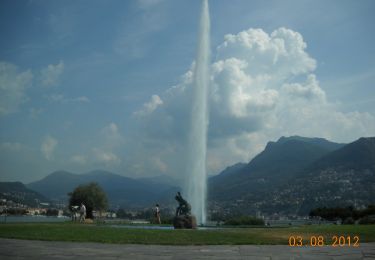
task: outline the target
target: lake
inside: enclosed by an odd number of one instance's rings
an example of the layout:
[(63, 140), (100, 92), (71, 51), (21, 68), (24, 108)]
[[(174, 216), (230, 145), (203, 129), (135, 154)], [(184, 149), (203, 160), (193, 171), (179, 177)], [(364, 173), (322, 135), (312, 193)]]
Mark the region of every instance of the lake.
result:
[(33, 223), (42, 222), (59, 222), (70, 221), (70, 218), (68, 217), (57, 217), (37, 216), (0, 216), (0, 222), (3, 223), (10, 223), (29, 222), (35, 222)]

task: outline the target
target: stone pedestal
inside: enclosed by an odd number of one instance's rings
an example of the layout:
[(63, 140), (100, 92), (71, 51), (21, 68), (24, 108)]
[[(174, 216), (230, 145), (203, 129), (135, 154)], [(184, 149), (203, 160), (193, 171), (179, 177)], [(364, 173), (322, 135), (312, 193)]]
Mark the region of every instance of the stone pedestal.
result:
[(181, 215), (174, 218), (173, 223), (175, 229), (196, 229), (197, 227), (196, 219), (195, 216), (189, 215)]

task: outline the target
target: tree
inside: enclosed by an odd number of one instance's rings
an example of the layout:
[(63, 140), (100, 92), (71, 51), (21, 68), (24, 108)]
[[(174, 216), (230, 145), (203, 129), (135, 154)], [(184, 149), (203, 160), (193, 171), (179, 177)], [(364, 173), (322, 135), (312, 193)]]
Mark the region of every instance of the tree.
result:
[(57, 210), (59, 209), (53, 209), (49, 208), (48, 210), (47, 208), (46, 215), (47, 216), (58, 216), (59, 211)]
[(239, 217), (231, 218), (225, 221), (224, 225), (263, 225), (265, 224), (263, 219), (258, 218), (251, 216), (241, 216)]
[(108, 205), (108, 201), (106, 193), (102, 189), (97, 183), (93, 182), (85, 185), (80, 185), (74, 189), (74, 191), (68, 194), (70, 197), (69, 202), (69, 206), (80, 206), (82, 202), (86, 207), (86, 212), (87, 218), (93, 218), (93, 210), (99, 211), (103, 211), (107, 209)]
[(318, 208), (311, 210), (309, 215), (312, 217), (318, 216), (322, 218), (327, 220), (332, 221), (340, 219), (344, 223), (350, 224), (351, 223), (358, 219), (361, 214), (361, 211), (356, 210), (353, 206), (349, 206), (345, 208), (338, 207), (332, 208), (322, 207), (324, 208)]
[(129, 212), (126, 212), (124, 209), (120, 208), (116, 213), (116, 214), (118, 218), (129, 219), (133, 219), (133, 215)]

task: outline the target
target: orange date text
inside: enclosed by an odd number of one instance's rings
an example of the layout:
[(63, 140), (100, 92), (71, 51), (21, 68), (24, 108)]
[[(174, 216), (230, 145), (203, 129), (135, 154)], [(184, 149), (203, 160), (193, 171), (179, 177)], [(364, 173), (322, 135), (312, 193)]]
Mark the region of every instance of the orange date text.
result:
[(348, 235), (347, 236), (343, 235), (335, 235), (331, 237), (328, 238), (321, 235), (313, 235), (308, 237), (304, 237), (299, 235), (294, 235), (289, 237), (288, 241), (288, 245), (292, 247), (310, 246), (315, 247), (329, 246), (336, 247), (359, 247), (359, 242), (360, 238), (356, 235), (352, 236)]

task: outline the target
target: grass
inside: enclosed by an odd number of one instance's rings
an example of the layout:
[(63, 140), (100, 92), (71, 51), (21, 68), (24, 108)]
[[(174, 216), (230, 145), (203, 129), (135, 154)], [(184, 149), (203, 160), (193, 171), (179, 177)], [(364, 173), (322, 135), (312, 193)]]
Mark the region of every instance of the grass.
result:
[(104, 243), (129, 244), (147, 244), (170, 245), (214, 245), (269, 244), (288, 245), (289, 236), (299, 236), (303, 238), (304, 244), (310, 243), (310, 236), (323, 236), (325, 240), (325, 244), (330, 244), (332, 236), (349, 236), (354, 237), (356, 234), (360, 239), (359, 243), (371, 242), (375, 242), (375, 225), (344, 225), (340, 226), (332, 225), (323, 225), (319, 226), (315, 225), (297, 227), (277, 228), (231, 228), (208, 230), (157, 230), (118, 228), (110, 227), (105, 225), (99, 226), (93, 224), (57, 223), (19, 223), (9, 224), (0, 224), (0, 237), (7, 238), (38, 240), (57, 241), (99, 242)]

